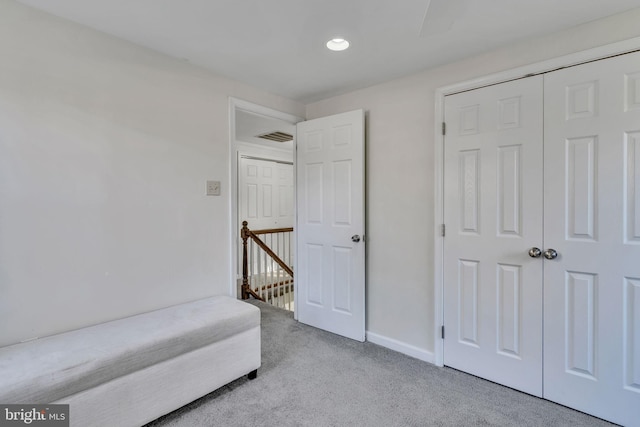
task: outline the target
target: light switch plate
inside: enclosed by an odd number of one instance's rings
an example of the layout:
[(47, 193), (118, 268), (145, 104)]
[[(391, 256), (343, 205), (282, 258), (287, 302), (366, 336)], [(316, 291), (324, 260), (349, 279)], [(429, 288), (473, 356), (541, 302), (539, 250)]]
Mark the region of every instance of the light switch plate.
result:
[(206, 194), (209, 196), (220, 196), (221, 192), (221, 185), (220, 181), (207, 181)]

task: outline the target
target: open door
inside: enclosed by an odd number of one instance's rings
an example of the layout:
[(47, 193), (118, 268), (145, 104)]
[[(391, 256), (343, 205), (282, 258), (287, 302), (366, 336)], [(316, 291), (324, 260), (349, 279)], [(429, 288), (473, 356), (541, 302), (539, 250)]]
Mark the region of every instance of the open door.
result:
[(365, 340), (365, 243), (364, 116), (363, 109), (333, 116), (297, 123), (296, 179), (297, 210), (296, 243), (296, 308), (298, 320), (303, 323), (359, 341)]

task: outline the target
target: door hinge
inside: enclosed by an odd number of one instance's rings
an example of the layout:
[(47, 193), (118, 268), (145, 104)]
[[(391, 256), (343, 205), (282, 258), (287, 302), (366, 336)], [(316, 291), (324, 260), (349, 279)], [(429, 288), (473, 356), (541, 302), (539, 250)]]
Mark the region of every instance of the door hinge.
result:
[(445, 327), (443, 324), (441, 327), (441, 338), (444, 339), (445, 337)]
[(442, 122), (442, 135), (446, 135), (446, 123), (444, 122)]
[(445, 224), (441, 224), (441, 236), (444, 237), (445, 235)]

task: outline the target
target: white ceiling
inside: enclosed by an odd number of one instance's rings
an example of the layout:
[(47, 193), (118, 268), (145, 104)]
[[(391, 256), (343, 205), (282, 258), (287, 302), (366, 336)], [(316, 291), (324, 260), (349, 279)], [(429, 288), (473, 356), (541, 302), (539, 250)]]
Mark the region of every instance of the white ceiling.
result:
[[(640, 0), (447, 0), (432, 0), (430, 19), (424, 19), (430, 0), (20, 0), (21, 2), (209, 69), (228, 77), (301, 102), (310, 102), (371, 85), (474, 55), (523, 39), (553, 32), (640, 6)], [(338, 35), (351, 40), (351, 48), (343, 52), (329, 52), (324, 45), (327, 40)], [(445, 16), (449, 10), (455, 19), (450, 29), (434, 28), (435, 23), (444, 22), (431, 14), (437, 10)]]

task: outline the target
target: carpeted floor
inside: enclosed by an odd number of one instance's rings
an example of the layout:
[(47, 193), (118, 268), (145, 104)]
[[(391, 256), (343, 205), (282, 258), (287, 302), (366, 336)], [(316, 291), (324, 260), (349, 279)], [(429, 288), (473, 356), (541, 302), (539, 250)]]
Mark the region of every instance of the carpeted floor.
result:
[(171, 426), (315, 426), (547, 426), (611, 426), (607, 422), (452, 369), (440, 368), (370, 343), (359, 343), (293, 321), (292, 313), (252, 300), (262, 311), (262, 365), (255, 380), (249, 381), (244, 377), (151, 423), (148, 427)]

